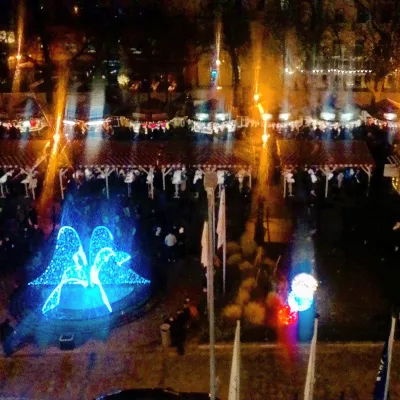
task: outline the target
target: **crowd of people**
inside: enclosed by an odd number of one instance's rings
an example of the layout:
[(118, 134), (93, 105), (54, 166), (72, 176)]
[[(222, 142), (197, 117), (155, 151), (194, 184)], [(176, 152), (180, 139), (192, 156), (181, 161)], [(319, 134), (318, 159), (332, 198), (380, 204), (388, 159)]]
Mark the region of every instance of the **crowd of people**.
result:
[(0, 264), (5, 268), (9, 266), (14, 266), (25, 262), (28, 257), (36, 252), (42, 246), (44, 239), (44, 233), (39, 224), (37, 212), (31, 201), (27, 201), (23, 198), (15, 199), (8, 199), (2, 202), (0, 210)]

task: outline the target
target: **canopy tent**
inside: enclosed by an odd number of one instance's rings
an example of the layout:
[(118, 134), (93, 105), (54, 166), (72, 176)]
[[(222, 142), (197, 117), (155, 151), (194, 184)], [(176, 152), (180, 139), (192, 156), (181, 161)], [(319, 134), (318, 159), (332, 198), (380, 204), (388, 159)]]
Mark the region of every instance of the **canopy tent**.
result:
[[(365, 142), (363, 141), (341, 141), (337, 142), (327, 141), (307, 141), (285, 140), (278, 140), (277, 145), (281, 168), (285, 177), (292, 170), (298, 168), (315, 167), (321, 170), (327, 179), (326, 182), (325, 197), (328, 193), (328, 176), (332, 174), (335, 170), (345, 168), (361, 168), (368, 176), (368, 184), (369, 184), (373, 167), (375, 163)], [(284, 183), (284, 194), (286, 197), (286, 177)]]
[(20, 177), (20, 183), (24, 184), (25, 186), (26, 197), (29, 197), (29, 190), (31, 193), (34, 200), (36, 198), (35, 190), (37, 186), (37, 169), (41, 163), (45, 161), (48, 155), (46, 150), (49, 144), (49, 141), (41, 140), (30, 141), (10, 140), (2, 140), (0, 146), (0, 167), (2, 171), (0, 175), (0, 197), (2, 198), (6, 197), (7, 189), (6, 183), (9, 177), (13, 177), (13, 179)]
[(231, 144), (201, 143), (193, 144), (173, 142), (167, 142), (147, 141), (130, 143), (120, 142), (89, 140), (84, 141), (70, 141), (65, 150), (70, 159), (70, 163), (75, 166), (101, 166), (105, 165), (119, 167), (151, 167), (161, 168), (180, 167), (184, 166), (189, 167), (220, 168), (245, 168), (250, 166), (251, 162), (250, 158), (251, 156), (250, 151)]
[(162, 173), (163, 188), (165, 191), (165, 179), (168, 174), (190, 168), (204, 171), (205, 170), (237, 170), (240, 176), (248, 176), (251, 187), (251, 176), (252, 152), (248, 147), (230, 143), (225, 144), (209, 143), (194, 143), (145, 141), (141, 142), (121, 142), (90, 140), (84, 141), (70, 141), (59, 156), (61, 192), (63, 192), (62, 182), (64, 174), (70, 169), (94, 168), (102, 171), (106, 179), (107, 193), (108, 197), (108, 176), (119, 169), (132, 170), (137, 169), (153, 177), (156, 170)]
[(392, 121), (397, 119), (400, 114), (400, 103), (394, 101), (388, 98), (385, 98), (373, 105), (365, 108), (366, 110), (372, 117), (382, 121)]
[(32, 168), (41, 156), (45, 155), (45, 150), (49, 142), (45, 140), (34, 140), (30, 141), (12, 140), (2, 140), (0, 143), (0, 168)]

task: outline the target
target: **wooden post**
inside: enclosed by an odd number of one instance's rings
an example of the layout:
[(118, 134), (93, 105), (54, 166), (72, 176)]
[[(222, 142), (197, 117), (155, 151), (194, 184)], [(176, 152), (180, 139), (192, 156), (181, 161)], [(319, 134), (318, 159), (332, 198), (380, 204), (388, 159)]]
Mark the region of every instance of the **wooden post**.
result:
[(36, 199), (35, 188), (32, 184), (31, 186), (31, 190), (32, 194), (33, 201), (34, 200)]
[(326, 179), (325, 188), (325, 198), (329, 197), (328, 196), (328, 190), (329, 186), (328, 173), (325, 174)]
[(163, 188), (164, 192), (166, 190), (165, 179), (166, 175), (170, 174), (169, 173), (172, 169), (173, 168), (169, 168), (166, 172), (166, 168), (164, 166), (162, 169), (162, 176), (163, 184)]
[(368, 195), (369, 197), (369, 192), (371, 176), (371, 168), (369, 166), (365, 167), (363, 166), (361, 167), (363, 171), (367, 174), (368, 178), (367, 197)]
[(286, 188), (287, 184), (286, 177), (287, 170), (285, 169), (283, 173), (283, 186), (284, 184), (283, 192), (284, 198), (286, 198), (286, 194), (287, 186)]
[(62, 182), (64, 174), (67, 171), (62, 168), (59, 171), (59, 179), (60, 187), (61, 197), (63, 201), (64, 199), (64, 191), (63, 182)]
[(105, 175), (106, 191), (106, 196), (108, 200), (109, 198), (109, 187), (108, 176), (108, 172), (109, 171), (105, 170)]
[(252, 189), (252, 169), (250, 168), (248, 169), (249, 183), (249, 188)]

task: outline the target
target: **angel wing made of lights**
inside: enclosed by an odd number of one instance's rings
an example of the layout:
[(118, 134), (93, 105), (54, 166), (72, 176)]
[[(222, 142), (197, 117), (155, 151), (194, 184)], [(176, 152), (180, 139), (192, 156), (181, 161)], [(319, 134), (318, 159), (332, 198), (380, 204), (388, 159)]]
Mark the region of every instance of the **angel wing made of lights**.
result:
[[(57, 307), (60, 303), (62, 289), (65, 285), (74, 284), (80, 285), (87, 289), (89, 286), (98, 286), (103, 302), (111, 314), (112, 310), (111, 304), (103, 287), (104, 282), (108, 284), (113, 283), (114, 272), (109, 270), (115, 265), (119, 268), (133, 257), (127, 253), (113, 250), (113, 237), (110, 231), (106, 227), (102, 226), (96, 227), (93, 231), (90, 242), (89, 255), (89, 263), (84, 252), (78, 233), (73, 227), (65, 226), (60, 229), (57, 239), (56, 249), (52, 260), (44, 273), (28, 285), (55, 285), (55, 287), (48, 297), (42, 308), (43, 314)], [(150, 282), (129, 269), (126, 271), (119, 271), (120, 283), (131, 284), (147, 284)], [(104, 280), (100, 279), (100, 273), (104, 269)]]

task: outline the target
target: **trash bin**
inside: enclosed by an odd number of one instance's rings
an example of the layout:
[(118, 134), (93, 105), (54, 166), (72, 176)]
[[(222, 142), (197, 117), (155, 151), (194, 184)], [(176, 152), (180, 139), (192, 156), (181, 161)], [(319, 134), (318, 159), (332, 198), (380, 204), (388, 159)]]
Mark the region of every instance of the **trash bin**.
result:
[(171, 345), (171, 337), (170, 324), (165, 323), (160, 326), (161, 337), (162, 343), (163, 348), (166, 349), (170, 347)]

